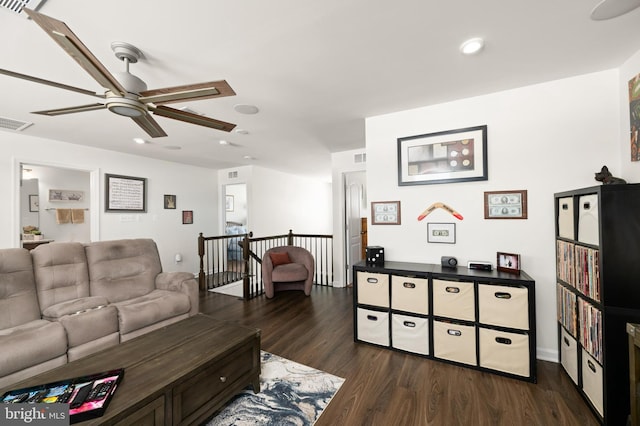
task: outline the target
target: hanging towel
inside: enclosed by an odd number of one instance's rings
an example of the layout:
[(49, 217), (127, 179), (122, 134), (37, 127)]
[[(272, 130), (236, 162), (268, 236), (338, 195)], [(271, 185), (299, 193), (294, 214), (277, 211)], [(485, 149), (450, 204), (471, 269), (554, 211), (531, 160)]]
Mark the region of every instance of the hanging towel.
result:
[(84, 223), (84, 209), (71, 209), (71, 222), (74, 224), (80, 224)]
[(56, 209), (56, 220), (57, 224), (63, 224), (70, 223), (71, 219), (71, 209)]

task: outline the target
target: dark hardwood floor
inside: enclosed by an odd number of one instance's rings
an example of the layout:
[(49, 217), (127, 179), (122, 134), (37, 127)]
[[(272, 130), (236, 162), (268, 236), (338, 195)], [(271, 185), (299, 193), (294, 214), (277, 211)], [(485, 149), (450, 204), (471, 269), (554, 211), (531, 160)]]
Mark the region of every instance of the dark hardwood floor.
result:
[(599, 423), (557, 363), (538, 361), (538, 383), (534, 384), (456, 366), (353, 341), (353, 325), (352, 288), (316, 287), (309, 298), (300, 291), (279, 292), (272, 300), (262, 296), (246, 302), (235, 297), (207, 292), (201, 295), (201, 311), (221, 320), (262, 329), (262, 349), (295, 361), (346, 378), (345, 382), (320, 418), (316, 425), (522, 425), (595, 425)]

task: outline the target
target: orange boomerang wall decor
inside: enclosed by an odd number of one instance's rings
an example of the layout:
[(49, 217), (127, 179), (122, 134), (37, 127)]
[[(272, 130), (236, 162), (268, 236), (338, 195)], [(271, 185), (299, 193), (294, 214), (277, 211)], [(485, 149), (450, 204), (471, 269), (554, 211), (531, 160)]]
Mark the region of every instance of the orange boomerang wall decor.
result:
[(463, 216), (459, 213), (449, 206), (441, 202), (435, 202), (426, 209), (418, 216), (417, 220), (420, 221), (424, 219), (428, 215), (438, 208), (443, 209), (448, 212), (456, 218), (463, 221)]

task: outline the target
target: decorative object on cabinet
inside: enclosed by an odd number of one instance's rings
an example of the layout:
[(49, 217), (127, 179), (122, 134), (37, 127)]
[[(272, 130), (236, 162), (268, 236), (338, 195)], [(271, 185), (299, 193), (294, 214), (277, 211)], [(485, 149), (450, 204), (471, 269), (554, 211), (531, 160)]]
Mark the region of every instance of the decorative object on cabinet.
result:
[(397, 225), (401, 224), (401, 214), (400, 201), (384, 201), (380, 202), (371, 202), (371, 225)]
[(496, 265), (498, 271), (511, 273), (515, 274), (519, 274), (521, 269), (520, 254), (515, 254), (509, 253), (497, 252), (497, 261)]
[(367, 265), (373, 265), (384, 266), (385, 259), (384, 258), (384, 248), (380, 246), (367, 246), (365, 251), (366, 253), (366, 261)]
[(39, 195), (29, 195), (29, 212), (38, 212), (39, 210)]
[(459, 220), (463, 220), (463, 216), (459, 213), (449, 206), (441, 202), (436, 202), (432, 204), (419, 215), (417, 219), (419, 221), (423, 220), (425, 217), (434, 211), (439, 208), (446, 211)]
[(66, 190), (50, 189), (49, 194), (48, 201), (84, 201), (84, 192), (77, 190)]
[(398, 185), (436, 184), (469, 181), (487, 180), (487, 125), (438, 132), (414, 136), (398, 138)]
[(456, 258), (452, 256), (442, 256), (441, 259), (441, 266), (447, 268), (456, 268), (458, 264), (457, 258)]
[(176, 209), (177, 204), (176, 201), (176, 195), (166, 195), (165, 193), (164, 198), (164, 209)]
[(494, 271), (473, 270), (463, 267), (452, 269), (435, 264), (411, 263), (387, 261), (383, 267), (370, 265), (360, 262), (353, 266), (354, 286), (354, 340), (435, 360), (536, 383), (536, 349), (535, 282), (523, 271), (518, 277)]
[(456, 227), (455, 229), (455, 223), (427, 223), (427, 241), (430, 243), (444, 243), (455, 244), (456, 241), (455, 236)]
[(595, 172), (595, 180), (603, 183), (604, 184), (626, 184), (625, 180), (621, 178), (614, 177), (608, 169), (606, 165), (602, 167), (600, 172)]
[(135, 177), (109, 174), (105, 174), (105, 193), (106, 195), (105, 212), (146, 212), (146, 178)]
[(527, 219), (527, 190), (508, 190), (506, 191), (490, 191), (484, 192), (484, 215), (485, 219)]
[(637, 258), (640, 248), (640, 184), (602, 185), (554, 194), (556, 225), (555, 229), (558, 335), (558, 342), (561, 365), (589, 406), (603, 424), (625, 424), (630, 411), (629, 362), (627, 323), (640, 323), (640, 289), (637, 284), (640, 279), (640, 263)]
[(185, 224), (193, 224), (193, 211), (188, 210), (184, 210), (183, 212), (182, 210), (182, 223)]
[(629, 94), (630, 122), (630, 133), (631, 155), (631, 161), (640, 161), (640, 74), (638, 74), (628, 82)]

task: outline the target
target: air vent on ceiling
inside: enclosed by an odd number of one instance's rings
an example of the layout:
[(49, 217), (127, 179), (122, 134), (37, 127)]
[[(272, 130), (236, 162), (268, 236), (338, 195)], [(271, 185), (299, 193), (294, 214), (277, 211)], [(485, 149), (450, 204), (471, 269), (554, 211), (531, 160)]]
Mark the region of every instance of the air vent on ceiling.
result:
[(238, 176), (238, 172), (236, 171), (231, 171), (233, 172), (228, 172), (228, 178), (237, 178)]
[(25, 122), (4, 117), (0, 117), (0, 129), (7, 129), (17, 131), (23, 131), (34, 123), (29, 122)]
[(366, 153), (363, 153), (359, 154), (355, 154), (354, 157), (354, 163), (366, 163)]
[[(0, 0), (0, 8), (6, 9), (16, 14), (22, 14), (23, 9), (26, 7), (35, 11), (45, 0)], [(26, 13), (22, 15), (27, 16)]]

